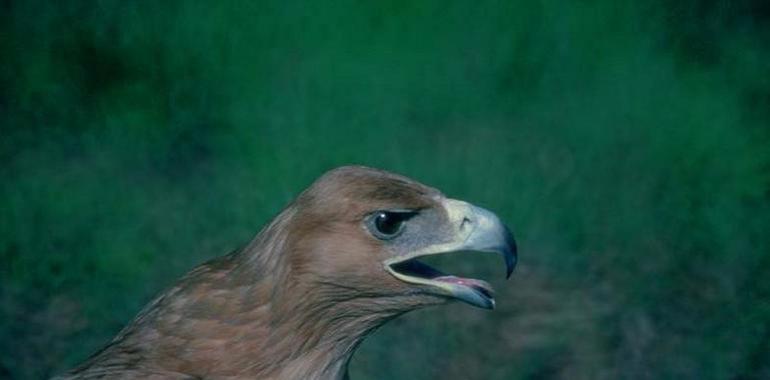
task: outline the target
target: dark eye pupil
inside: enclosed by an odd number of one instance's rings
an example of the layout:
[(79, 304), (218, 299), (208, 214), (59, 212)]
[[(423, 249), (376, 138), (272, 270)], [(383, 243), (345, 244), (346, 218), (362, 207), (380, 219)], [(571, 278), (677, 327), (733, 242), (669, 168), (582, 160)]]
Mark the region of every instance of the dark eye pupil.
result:
[(392, 239), (400, 235), (406, 227), (406, 221), (417, 215), (418, 211), (408, 210), (387, 211), (382, 210), (371, 213), (366, 220), (366, 225), (372, 235), (381, 240), (387, 240)]
[(384, 212), (379, 212), (375, 219), (375, 225), (378, 231), (383, 234), (388, 235), (392, 235), (398, 232), (403, 222), (403, 218), (398, 218), (397, 216), (390, 213)]

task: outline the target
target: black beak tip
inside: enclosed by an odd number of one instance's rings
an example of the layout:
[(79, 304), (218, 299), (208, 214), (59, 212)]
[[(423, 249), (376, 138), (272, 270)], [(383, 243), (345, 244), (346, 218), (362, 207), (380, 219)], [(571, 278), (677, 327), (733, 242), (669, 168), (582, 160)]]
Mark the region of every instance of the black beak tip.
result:
[(515, 268), (516, 264), (517, 261), (515, 256), (507, 256), (506, 259), (506, 279), (509, 279)]
[(518, 258), (517, 250), (517, 246), (512, 233), (506, 227), (506, 251), (504, 255), (506, 263), (506, 279), (510, 278), (511, 275), (517, 263), (517, 256)]

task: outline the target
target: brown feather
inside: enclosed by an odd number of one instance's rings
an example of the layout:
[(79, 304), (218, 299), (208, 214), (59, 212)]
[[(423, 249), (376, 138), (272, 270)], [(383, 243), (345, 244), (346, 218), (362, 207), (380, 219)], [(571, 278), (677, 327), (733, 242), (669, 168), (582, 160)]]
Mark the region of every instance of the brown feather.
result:
[(345, 379), (349, 358), (365, 336), (387, 321), (407, 311), (444, 301), (437, 297), (409, 292), (407, 285), (387, 274), (382, 268), (383, 246), (361, 228), (360, 219), (373, 210), (394, 207), (421, 209), (435, 206), (439, 192), (402, 176), (363, 167), (343, 167), (325, 174), (288, 206), (243, 249), (198, 266), (153, 301), (104, 348), (64, 377), (69, 379), (112, 378), (147, 378), (180, 379), (203, 378), (322, 379)]

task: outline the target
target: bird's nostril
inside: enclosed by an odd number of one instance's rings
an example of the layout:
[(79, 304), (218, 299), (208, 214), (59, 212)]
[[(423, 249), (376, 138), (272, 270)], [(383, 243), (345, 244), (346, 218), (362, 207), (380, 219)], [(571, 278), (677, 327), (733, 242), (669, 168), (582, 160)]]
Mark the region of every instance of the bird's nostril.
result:
[(462, 230), (464, 229), (466, 225), (468, 225), (472, 224), (472, 220), (467, 217), (463, 217), (463, 220), (461, 221), (460, 230)]

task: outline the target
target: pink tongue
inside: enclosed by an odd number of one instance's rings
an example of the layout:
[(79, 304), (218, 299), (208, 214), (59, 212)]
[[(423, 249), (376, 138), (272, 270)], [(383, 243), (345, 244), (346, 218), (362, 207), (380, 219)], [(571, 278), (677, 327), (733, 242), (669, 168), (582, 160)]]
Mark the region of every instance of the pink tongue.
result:
[(489, 286), (485, 281), (467, 278), (458, 277), (450, 275), (446, 276), (441, 276), (433, 279), (434, 281), (438, 281), (456, 284), (466, 286), (474, 286), (479, 287), (485, 289), (489, 289)]

